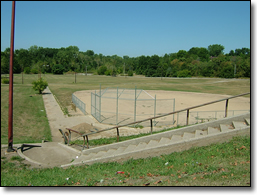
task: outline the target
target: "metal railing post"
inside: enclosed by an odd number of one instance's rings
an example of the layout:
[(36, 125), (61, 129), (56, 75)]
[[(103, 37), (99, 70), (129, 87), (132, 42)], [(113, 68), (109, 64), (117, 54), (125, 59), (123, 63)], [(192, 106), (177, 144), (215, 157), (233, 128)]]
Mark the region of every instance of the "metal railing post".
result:
[(117, 128), (116, 127), (117, 131), (117, 142), (119, 142), (119, 129)]
[(152, 135), (153, 128), (152, 119), (150, 120), (151, 128), (151, 133)]
[(186, 125), (190, 124), (189, 123), (189, 109), (187, 109), (187, 116)]
[(229, 99), (226, 100), (225, 113), (225, 119), (227, 117), (228, 105), (228, 103)]

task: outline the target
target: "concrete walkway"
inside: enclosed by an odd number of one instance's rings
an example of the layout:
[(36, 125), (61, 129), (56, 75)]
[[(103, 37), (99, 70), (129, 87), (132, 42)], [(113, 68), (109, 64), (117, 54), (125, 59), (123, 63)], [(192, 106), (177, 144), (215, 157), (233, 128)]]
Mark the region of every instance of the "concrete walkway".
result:
[(49, 88), (47, 87), (43, 92), (43, 99), (47, 116), (48, 118), (50, 129), (51, 129), (52, 139), (53, 142), (62, 142), (63, 140), (59, 131), (59, 129), (65, 130), (66, 128), (70, 128), (81, 123), (95, 124), (95, 120), (92, 118), (94, 117), (87, 116), (83, 116), (69, 117), (63, 114), (63, 113), (59, 105), (55, 99)]

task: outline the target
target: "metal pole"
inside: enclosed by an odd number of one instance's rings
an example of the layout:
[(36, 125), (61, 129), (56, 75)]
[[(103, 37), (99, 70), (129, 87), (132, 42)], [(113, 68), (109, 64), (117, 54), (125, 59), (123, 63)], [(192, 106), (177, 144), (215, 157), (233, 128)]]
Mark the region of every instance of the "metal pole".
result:
[(153, 127), (152, 119), (150, 121), (151, 129), (151, 133), (152, 135)]
[(100, 95), (99, 100), (99, 121), (101, 121), (101, 83), (100, 85), (100, 90), (99, 94), (100, 92), (99, 97)]
[(75, 84), (76, 82), (76, 70), (75, 72)]
[(189, 109), (187, 109), (187, 118), (186, 125), (190, 124), (189, 123)]
[[(155, 93), (154, 106), (154, 118), (156, 115), (156, 95)], [(154, 120), (154, 124), (157, 124), (155, 122), (155, 118)]]
[(119, 129), (117, 128), (116, 127), (117, 131), (117, 142), (119, 142)]
[(10, 57), (9, 76), (9, 104), (8, 123), (8, 147), (7, 152), (11, 152), (14, 151), (13, 146), (13, 62), (14, 44), (14, 31), (15, 13), (15, 1), (13, 1), (12, 4), (12, 13), (11, 30), (11, 34), (10, 53)]
[(227, 117), (228, 105), (228, 103), (229, 99), (226, 100), (225, 113), (225, 117)]
[(117, 89), (117, 95), (116, 108), (116, 126), (118, 123), (118, 97), (119, 99), (118, 92), (118, 86)]
[(136, 85), (135, 88), (135, 99), (134, 112), (134, 123), (136, 120), (136, 98), (137, 100), (136, 95)]

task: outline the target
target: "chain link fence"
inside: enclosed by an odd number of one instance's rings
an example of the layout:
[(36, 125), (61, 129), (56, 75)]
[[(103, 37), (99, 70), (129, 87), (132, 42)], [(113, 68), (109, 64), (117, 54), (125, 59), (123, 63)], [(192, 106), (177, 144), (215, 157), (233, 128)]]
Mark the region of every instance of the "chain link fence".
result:
[[(175, 111), (175, 99), (158, 99), (152, 96), (144, 90), (135, 88), (136, 89), (130, 89), (120, 88), (107, 88), (103, 90), (96, 91), (91, 93), (91, 114), (98, 122), (103, 123), (117, 125), (121, 125), (137, 121), (171, 112)], [(174, 122), (174, 116), (169, 116), (154, 120), (154, 125), (162, 126), (170, 124)], [(145, 122), (136, 125), (144, 126), (145, 127), (151, 124)]]
[(72, 95), (72, 101), (75, 105), (78, 109), (79, 108), (86, 116), (86, 104), (83, 102), (77, 97), (73, 94)]

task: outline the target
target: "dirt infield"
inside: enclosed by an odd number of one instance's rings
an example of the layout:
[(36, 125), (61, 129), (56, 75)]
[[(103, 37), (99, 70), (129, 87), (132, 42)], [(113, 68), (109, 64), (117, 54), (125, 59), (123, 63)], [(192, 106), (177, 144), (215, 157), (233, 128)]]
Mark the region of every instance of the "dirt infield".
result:
[[(149, 90), (145, 91), (154, 97), (156, 94), (156, 99), (170, 99), (175, 98), (175, 111), (198, 105), (217, 100), (225, 98), (230, 97), (229, 95), (225, 95), (202, 93), (183, 92), (173, 91)], [(225, 106), (226, 101), (221, 102), (202, 107), (190, 110), (191, 118), (191, 123), (196, 123), (196, 118), (200, 119), (211, 118), (220, 118), (224, 117), (225, 110)], [(229, 116), (240, 114), (242, 114), (241, 110), (245, 111), (250, 109), (250, 98), (242, 97), (237, 98), (229, 100), (228, 109), (229, 112), (228, 115)], [(86, 104), (86, 112), (91, 115), (91, 92), (94, 92), (94, 90), (85, 90), (83, 91), (78, 91), (73, 94), (76, 96)], [(115, 113), (116, 105), (116, 101), (114, 98), (113, 103), (108, 103), (103, 106), (107, 109)], [(174, 118), (178, 124), (185, 122), (185, 116), (186, 112), (179, 114), (179, 118)], [(167, 111), (166, 105), (164, 104), (161, 106), (157, 106), (158, 113), (167, 113), (173, 111)], [(122, 113), (131, 113), (131, 105), (129, 106), (119, 105), (119, 107), (122, 107)], [(141, 108), (137, 108), (137, 113), (139, 109), (143, 109), (139, 112), (144, 113), (149, 106), (139, 107)], [(170, 121), (172, 119), (167, 116), (164, 120)], [(102, 98), (102, 102), (110, 100)], [(150, 115), (144, 118), (153, 117), (153, 115)], [(118, 103), (122, 104), (122, 100)], [(206, 112), (211, 111), (213, 112)]]

